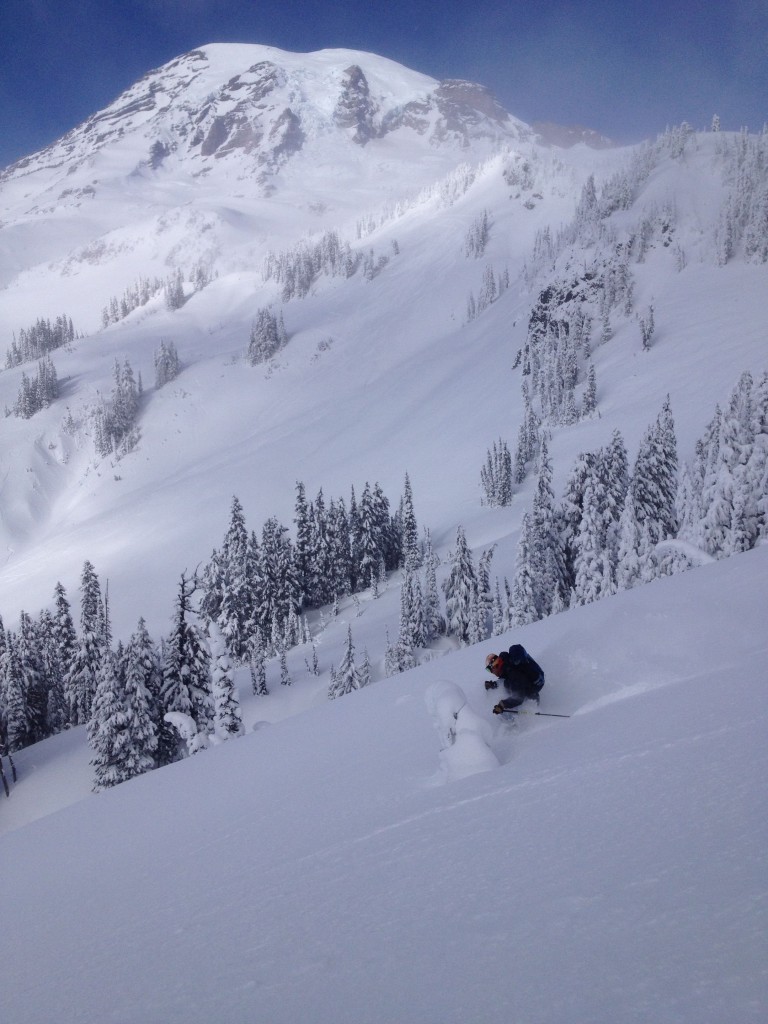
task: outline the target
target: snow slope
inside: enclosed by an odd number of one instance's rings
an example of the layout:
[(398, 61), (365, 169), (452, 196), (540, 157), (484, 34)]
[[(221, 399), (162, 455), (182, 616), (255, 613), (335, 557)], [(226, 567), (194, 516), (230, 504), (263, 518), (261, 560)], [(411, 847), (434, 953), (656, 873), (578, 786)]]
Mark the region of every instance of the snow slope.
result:
[[(2, 837), (3, 1018), (10, 1024), (209, 1021), (417, 1022), (687, 1022), (699, 1024), (763, 1021), (768, 1003), (765, 896), (766, 644), (764, 606), (768, 548), (763, 548), (539, 622), (515, 634), (548, 669), (541, 709), (573, 714), (570, 719), (524, 718), (511, 727), (492, 719), (479, 674), (489, 643), (463, 651), (73, 805)], [(447, 783), (439, 770), (439, 740), (424, 697), (440, 679), (460, 685), (476, 713), (490, 720), (499, 767)], [(69, 768), (43, 758), (39, 769), (50, 777)], [(19, 756), (25, 771), (39, 756), (34, 747)], [(1, 812), (24, 795), (21, 782)]]
[[(268, 236), (255, 235), (258, 200), (243, 202), (242, 242), (221, 235), (221, 275), (173, 314), (157, 299), (105, 330), (95, 330), (101, 307), (148, 270), (146, 222), (123, 229), (130, 241), (116, 255), (70, 264), (40, 264), (20, 274), (0, 296), (0, 317), (6, 325), (31, 325), (37, 315), (66, 311), (92, 334), (53, 354), (63, 393), (60, 401), (27, 421), (11, 417), (3, 420), (1, 537), (4, 555), (0, 599), (8, 625), (21, 608), (34, 611), (49, 602), (57, 579), (74, 595), (86, 557), (110, 581), (116, 635), (127, 636), (142, 614), (155, 634), (167, 629), (178, 575), (206, 560), (223, 535), (232, 495), (236, 493), (256, 531), (270, 514), (291, 522), (296, 480), (303, 480), (309, 493), (348, 498), (349, 490), (377, 480), (396, 503), (408, 470), (421, 526), (429, 526), (442, 554), (453, 540), (457, 523), (465, 523), (472, 545), (496, 541), (509, 569), (527, 491), (502, 518), (479, 508), (479, 473), (489, 444), (501, 435), (514, 445), (523, 412), (518, 373), (509, 370), (525, 335), (530, 307), (538, 292), (520, 277), (538, 230), (570, 219), (587, 172), (609, 173), (629, 155), (568, 151), (567, 159), (533, 148), (525, 156), (497, 157), (441, 179), (359, 241), (350, 233), (352, 245), (391, 259), (374, 281), (320, 277), (307, 297), (280, 304), (280, 288), (258, 272), (265, 254), (297, 244), (292, 221), (273, 221)], [(723, 194), (713, 142), (703, 137), (686, 157), (684, 179), (673, 160), (662, 165), (634, 206), (636, 215), (666, 196), (697, 192), (710, 216), (705, 229), (692, 215), (681, 216), (677, 235), (692, 255), (682, 273), (673, 272), (668, 250), (656, 246), (637, 270), (636, 309), (654, 301), (658, 335), (651, 353), (640, 351), (638, 326), (630, 319), (618, 327), (611, 343), (595, 349), (600, 417), (555, 433), (552, 442), (557, 490), (578, 452), (606, 443), (615, 427), (623, 431), (632, 459), (641, 435), (670, 393), (681, 459), (691, 459), (695, 442), (744, 369), (758, 377), (765, 367), (764, 301), (768, 293), (765, 268), (738, 262), (720, 269), (703, 256)], [(89, 412), (111, 388), (114, 361), (127, 359), (144, 382), (139, 448), (119, 461), (94, 456)], [(247, 367), (244, 358), (252, 318), (268, 302), (283, 310), (291, 341), (269, 367)], [(204, 254), (209, 232), (194, 210), (169, 224), (149, 269), (160, 271), (181, 250), (191, 262)], [(480, 293), (485, 266), (510, 273), (511, 287), (480, 317), (466, 324), (467, 296)], [(159, 392), (153, 388), (153, 357), (161, 339), (175, 342), (184, 368), (180, 377)], [(483, 259), (465, 257), (465, 236), (484, 209), (491, 213), (490, 239)], [(507, 160), (529, 159), (534, 184), (514, 195), (504, 177)], [(26, 364), (0, 374), (0, 404), (12, 408)], [(443, 197), (446, 181), (459, 186), (450, 202)], [(326, 181), (329, 205), (343, 193)], [(63, 428), (69, 410), (75, 429)], [(51, 304), (40, 310), (40, 294)]]

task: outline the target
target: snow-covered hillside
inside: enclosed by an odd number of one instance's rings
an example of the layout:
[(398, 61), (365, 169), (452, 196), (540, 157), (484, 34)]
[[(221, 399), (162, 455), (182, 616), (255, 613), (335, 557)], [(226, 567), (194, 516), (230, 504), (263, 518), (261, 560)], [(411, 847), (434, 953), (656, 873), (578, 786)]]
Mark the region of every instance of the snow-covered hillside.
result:
[[(0, 821), (26, 798), (68, 785), (81, 802), (2, 838), (4, 1019), (11, 1024), (210, 1021), (412, 1022), (561, 1024), (661, 1020), (701, 1024), (763, 1021), (767, 1004), (765, 893), (766, 651), (764, 603), (768, 548), (763, 548), (544, 620), (497, 641), (520, 640), (548, 666), (541, 709), (573, 714), (569, 719), (527, 717), (510, 726), (493, 721), (480, 675), (487, 642), (87, 799), (84, 773), (73, 760), (78, 730), (18, 755), (22, 781), (0, 811)], [(448, 782), (440, 770), (439, 738), (424, 697), (444, 679), (461, 685), (474, 711), (488, 720), (499, 768)]]
[[(80, 338), (53, 354), (61, 398), (27, 420), (11, 416), (3, 422), (2, 605), (6, 619), (48, 604), (57, 579), (73, 594), (86, 557), (110, 584), (116, 634), (127, 635), (142, 614), (156, 632), (166, 627), (178, 575), (205, 560), (222, 536), (232, 495), (237, 493), (255, 529), (271, 514), (290, 522), (296, 480), (337, 497), (376, 479), (395, 502), (409, 471), (421, 524), (430, 528), (442, 550), (464, 521), (474, 543), (514, 537), (526, 499), (517, 502), (500, 524), (479, 509), (479, 472), (488, 444), (500, 435), (513, 441), (524, 415), (518, 376), (509, 369), (525, 338), (532, 303), (554, 272), (532, 256), (537, 238), (570, 222), (590, 173), (600, 187), (634, 159), (631, 152), (543, 149), (519, 125), (463, 108), (462, 126), (477, 133), (477, 121), (505, 126), (504, 150), (489, 156), (489, 140), (439, 135), (410, 124), (356, 143), (347, 128), (308, 111), (339, 104), (339, 70), (353, 55), (324, 52), (312, 58), (271, 53), (287, 82), (301, 73), (310, 81), (296, 108), (317, 133), (285, 165), (272, 171), (267, 192), (251, 173), (258, 154), (239, 147), (221, 158), (183, 149), (177, 119), (215, 92), (222, 104), (237, 71), (265, 60), (264, 49), (211, 47), (154, 74), (93, 121), (115, 126), (89, 151), (90, 121), (47, 152), (9, 170), (2, 185), (4, 253), (0, 316), (7, 344), (41, 318), (69, 317)], [(719, 135), (689, 137), (680, 154), (661, 146), (628, 207), (611, 214), (610, 231), (627, 232), (631, 223), (674, 209), (675, 256), (660, 235), (635, 265), (635, 312), (617, 319), (614, 340), (595, 351), (599, 416), (551, 438), (558, 485), (578, 451), (597, 446), (619, 427), (631, 449), (670, 393), (683, 459), (744, 369), (758, 376), (764, 367), (764, 264), (715, 266), (715, 233), (727, 190)], [(123, 459), (97, 457), (92, 416), (112, 389), (115, 360), (127, 360), (144, 385), (138, 420), (139, 444)], [(283, 301), (285, 282), (266, 272), (266, 258), (317, 244), (329, 231), (371, 265), (348, 277), (317, 274), (304, 297)], [(385, 110), (406, 108), (436, 84), (370, 56), (357, 55)], [(246, 366), (249, 331), (259, 308), (281, 309), (291, 343), (265, 367)], [(103, 329), (103, 314), (143, 281), (167, 280), (180, 271), (188, 298), (182, 308), (169, 312), (161, 291)], [(176, 345), (183, 373), (164, 389), (153, 388), (155, 354), (162, 341)], [(479, 300), (489, 273), (511, 285), (482, 315), (467, 323), (468, 300)], [(171, 120), (179, 137), (172, 154), (155, 169), (140, 162)], [(23, 374), (34, 374), (34, 361), (0, 373), (0, 403), (13, 410)], [(658, 327), (653, 351), (641, 353), (636, 315), (653, 302)], [(481, 255), (467, 255), (467, 240), (485, 212), (491, 227)], [(94, 192), (73, 198), (72, 183), (87, 175)], [(587, 265), (579, 244), (559, 262)], [(204, 70), (182, 89), (187, 64)]]
[[(762, 1020), (766, 1012), (763, 822), (756, 783), (764, 772), (766, 551), (768, 528), (768, 144), (765, 137), (676, 129), (631, 150), (552, 147), (472, 83), (437, 82), (374, 55), (334, 50), (297, 56), (266, 47), (215, 45), (181, 57), (151, 74), (54, 145), (0, 173), (0, 410), (0, 712), (20, 720), (28, 699), (31, 736), (56, 709), (44, 700), (30, 644), (63, 584), (77, 622), (86, 560), (108, 598), (113, 642), (127, 643), (142, 616), (155, 643), (169, 636), (180, 582), (198, 570), (216, 601), (215, 567), (237, 498), (254, 536), (270, 521), (294, 535), (299, 480), (316, 512), (379, 483), (394, 513), (408, 480), (422, 543), (428, 529), (439, 596), (465, 539), (480, 571), (469, 624), (416, 645), (404, 625), (415, 579), (405, 563), (335, 603), (304, 608), (306, 634), (279, 659), (274, 618), (266, 668), (269, 695), (254, 696), (247, 663), (236, 668), (246, 735), (96, 795), (84, 725), (15, 751), (18, 780), (0, 806), (5, 1021), (246, 1021), (668, 1021), (704, 1024)], [(481, 681), (486, 652), (523, 642), (547, 671), (542, 710), (573, 716), (499, 721)], [(372, 685), (328, 703), (329, 685), (352, 641)], [(665, 488), (666, 508), (649, 510), (648, 480)], [(516, 452), (513, 472), (490, 458), (494, 445)], [(466, 731), (447, 752), (439, 749), (454, 728)]]

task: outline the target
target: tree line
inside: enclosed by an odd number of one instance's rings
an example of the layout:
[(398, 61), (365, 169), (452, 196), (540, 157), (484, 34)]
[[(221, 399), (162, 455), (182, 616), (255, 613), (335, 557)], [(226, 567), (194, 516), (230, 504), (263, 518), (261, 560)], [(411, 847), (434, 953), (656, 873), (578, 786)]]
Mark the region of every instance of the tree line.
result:
[(680, 469), (670, 400), (644, 434), (631, 472), (623, 437), (616, 430), (609, 445), (594, 452), (581, 453), (571, 471), (559, 506), (551, 486), (552, 470), (545, 442), (540, 453), (536, 491), (531, 509), (523, 516), (509, 618), (510, 625), (524, 625), (570, 606), (586, 604), (643, 582), (691, 568), (710, 558), (719, 558), (750, 549), (768, 535), (768, 372), (756, 385), (750, 373), (743, 373), (723, 411), (719, 406), (697, 445), (694, 460)]
[[(249, 666), (254, 693), (267, 694), (265, 658), (280, 656), (282, 685), (291, 685), (284, 658), (288, 649), (311, 638), (303, 613), (368, 587), (376, 595), (386, 573), (403, 563), (416, 564), (420, 556), (410, 483), (406, 475), (405, 493), (395, 514), (379, 485), (365, 485), (358, 503), (353, 488), (348, 509), (343, 499), (326, 501), (321, 490), (313, 501), (307, 499), (303, 483), (297, 483), (294, 541), (274, 516), (264, 522), (260, 535), (247, 529), (240, 499), (233, 498), (229, 526), (222, 544), (202, 571), (181, 574), (170, 633), (157, 644), (150, 637), (143, 618), (127, 643), (113, 641), (107, 588), (103, 588), (91, 562), (85, 561), (80, 582), (80, 622), (76, 629), (65, 587), (56, 584), (52, 609), (43, 610), (36, 620), (22, 610), (17, 630), (6, 629), (0, 618), (0, 754), (13, 752), (73, 726), (86, 725), (93, 754), (94, 789), (103, 789), (243, 731), (233, 670), (239, 665)], [(318, 671), (314, 651), (312, 671)]]

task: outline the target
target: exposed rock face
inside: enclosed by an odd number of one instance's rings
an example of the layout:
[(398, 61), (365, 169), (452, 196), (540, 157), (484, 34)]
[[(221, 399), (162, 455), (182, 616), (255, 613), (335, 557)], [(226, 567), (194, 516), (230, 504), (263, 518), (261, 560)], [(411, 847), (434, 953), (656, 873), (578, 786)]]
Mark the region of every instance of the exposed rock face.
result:
[(368, 82), (361, 68), (353, 64), (344, 71), (342, 91), (335, 108), (333, 117), (336, 124), (343, 129), (354, 128), (353, 141), (363, 146), (378, 133), (373, 120), (379, 109), (371, 98)]
[(261, 162), (276, 167), (281, 165), (293, 155), (301, 150), (306, 137), (302, 129), (298, 116), (290, 109), (286, 108), (273, 124), (269, 134), (269, 151), (260, 155)]
[[(213, 156), (221, 158), (238, 149), (250, 153), (260, 147), (265, 136), (264, 113), (269, 107), (264, 101), (279, 87), (285, 84), (285, 77), (276, 65), (265, 61), (251, 67), (243, 74), (231, 78), (199, 114), (197, 119), (198, 127), (191, 144), (192, 149), (200, 145), (199, 154), (203, 157)], [(225, 106), (231, 107), (224, 115), (218, 112)]]
[(460, 80), (443, 80), (427, 98), (413, 101), (387, 115), (382, 122), (382, 134), (402, 128), (408, 128), (421, 134), (427, 134), (434, 144), (455, 142), (464, 147), (469, 146), (472, 140), (482, 138), (492, 141), (519, 140), (531, 137), (528, 127), (514, 120), (498, 103), (491, 93), (484, 86)]

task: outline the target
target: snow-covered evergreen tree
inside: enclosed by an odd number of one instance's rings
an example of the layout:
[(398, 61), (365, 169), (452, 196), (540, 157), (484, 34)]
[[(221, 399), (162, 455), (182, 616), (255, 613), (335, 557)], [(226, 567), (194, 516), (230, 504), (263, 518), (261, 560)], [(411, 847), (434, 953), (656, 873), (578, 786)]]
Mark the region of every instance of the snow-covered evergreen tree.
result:
[(281, 685), (288, 686), (292, 685), (292, 679), (289, 672), (287, 664), (287, 652), (284, 644), (280, 644), (279, 651), (280, 681)]
[(80, 638), (65, 681), (65, 691), (69, 709), (69, 719), (72, 725), (86, 724), (91, 716), (91, 706), (96, 690), (98, 673), (102, 662), (103, 644), (102, 602), (100, 585), (92, 563), (85, 561), (81, 577), (81, 601)]
[(601, 511), (602, 497), (602, 486), (597, 473), (593, 471), (588, 478), (584, 492), (582, 512), (576, 543), (574, 564), (575, 576), (574, 582), (573, 603), (580, 605), (587, 604), (599, 599), (612, 591), (612, 582), (610, 574), (610, 564), (606, 562), (605, 533)]
[(278, 317), (270, 308), (266, 307), (259, 310), (251, 329), (247, 356), (249, 364), (254, 365), (265, 362), (271, 358), (287, 344), (288, 337), (283, 320), (282, 312)]
[(89, 743), (94, 753), (90, 763), (94, 768), (94, 792), (119, 784), (131, 776), (128, 765), (132, 758), (131, 747), (132, 741), (127, 727), (128, 723), (118, 662), (112, 651), (104, 650), (98, 672), (98, 680), (87, 731)]
[(646, 313), (638, 318), (641, 334), (642, 346), (644, 350), (650, 350), (655, 332), (654, 306), (650, 305)]
[(415, 649), (424, 645), (423, 598), (420, 585), (415, 573), (406, 571), (404, 575), (401, 590), (400, 615), (397, 645), (397, 656), (400, 672), (416, 663)]
[(505, 441), (500, 438), (487, 452), (485, 464), (481, 469), (481, 483), (485, 497), (485, 503), (490, 506), (506, 506), (510, 504), (512, 499), (512, 482), (513, 478), (511, 454)]
[(301, 481), (297, 481), (296, 486), (295, 512), (294, 519), (295, 529), (294, 560), (297, 588), (297, 601), (300, 608), (309, 604), (311, 597), (311, 564), (313, 555), (312, 532), (312, 524), (309, 505), (306, 498), (305, 486)]
[(437, 581), (437, 569), (441, 561), (433, 550), (430, 531), (426, 530), (425, 551), (423, 564), (424, 570), (424, 582), (422, 587), (423, 607), (422, 618), (425, 644), (445, 632), (446, 625), (445, 620), (441, 612)]
[(363, 685), (362, 680), (354, 659), (355, 650), (352, 638), (351, 626), (348, 626), (347, 639), (344, 654), (338, 670), (333, 673), (328, 695), (330, 699), (335, 699), (358, 689)]
[(670, 404), (668, 397), (656, 421), (645, 433), (639, 448), (630, 483), (634, 507), (641, 524), (646, 524), (652, 544), (675, 534), (677, 529), (676, 510), (677, 477), (678, 463), (676, 440)]
[(512, 587), (512, 599), (510, 609), (510, 615), (513, 626), (521, 626), (535, 621), (539, 618), (537, 581), (533, 564), (532, 552), (535, 548), (535, 539), (533, 535), (532, 515), (527, 512), (523, 515), (516, 553), (516, 569)]
[(249, 659), (249, 665), (253, 694), (259, 696), (266, 696), (269, 692), (266, 679), (266, 667), (264, 647), (261, 630), (257, 628), (250, 637), (248, 645)]
[(582, 411), (583, 418), (593, 416), (597, 408), (597, 387), (596, 372), (594, 362), (590, 361), (588, 370), (587, 385), (585, 390)]
[(215, 613), (215, 621), (223, 633), (229, 653), (238, 661), (243, 659), (253, 614), (254, 581), (252, 577), (248, 535), (243, 508), (238, 498), (234, 496), (231, 503), (229, 527), (225, 536), (219, 560), (219, 608), (211, 608)]
[(165, 718), (167, 713), (177, 713), (189, 716), (193, 721), (199, 734), (211, 733), (213, 722), (213, 704), (211, 692), (210, 655), (200, 627), (196, 624), (191, 601), (195, 586), (194, 580), (182, 574), (177, 598), (172, 631), (165, 644), (161, 698), (165, 726), (161, 732), (159, 752), (162, 764), (177, 759), (181, 751), (176, 737)]
[(376, 507), (374, 492), (366, 481), (361, 498), (358, 516), (360, 561), (357, 575), (363, 586), (373, 586), (379, 576), (379, 562), (382, 557), (385, 540), (383, 534), (381, 518)]
[(620, 517), (618, 530), (617, 553), (615, 575), (615, 583), (617, 590), (626, 590), (648, 580), (650, 559), (652, 551), (652, 547), (647, 524), (638, 518), (634, 505), (634, 500), (631, 493), (629, 493)]
[(448, 576), (442, 585), (445, 596), (447, 629), (449, 633), (454, 635), (463, 643), (468, 643), (473, 594), (477, 585), (477, 578), (471, 554), (463, 527), (457, 527), (456, 544), (451, 557), (451, 568)]
[(154, 355), (155, 379), (155, 387), (159, 389), (177, 377), (180, 371), (180, 363), (177, 351), (173, 342), (162, 339), (159, 348)]
[(215, 623), (209, 623), (209, 635), (211, 647), (212, 672), (213, 721), (214, 733), (218, 739), (224, 740), (243, 734), (243, 724), (238, 692), (234, 682), (234, 672), (226, 641), (222, 632)]
[(158, 653), (149, 635), (144, 618), (139, 618), (136, 632), (131, 637), (124, 656), (124, 680), (123, 701), (126, 720), (126, 728), (130, 741), (130, 751), (124, 767), (125, 777), (132, 777), (153, 769), (156, 765), (156, 758), (161, 717), (159, 702), (161, 675)]
[(403, 563), (406, 571), (413, 571), (419, 568), (421, 564), (421, 553), (419, 541), (418, 526), (414, 510), (412, 488), (407, 472), (405, 476), (404, 492), (401, 505), (401, 518)]
[(180, 309), (184, 305), (185, 297), (183, 275), (181, 269), (177, 268), (173, 275), (167, 281), (165, 287), (165, 300), (167, 308), (172, 311)]
[(7, 748), (10, 752), (15, 752), (33, 743), (33, 734), (32, 725), (29, 718), (22, 669), (18, 655), (15, 635), (10, 630), (6, 637), (6, 647), (2, 659), (2, 689), (4, 712), (2, 717)]

